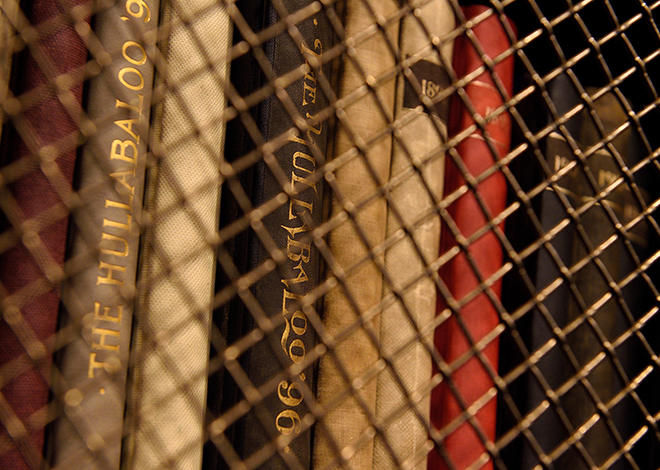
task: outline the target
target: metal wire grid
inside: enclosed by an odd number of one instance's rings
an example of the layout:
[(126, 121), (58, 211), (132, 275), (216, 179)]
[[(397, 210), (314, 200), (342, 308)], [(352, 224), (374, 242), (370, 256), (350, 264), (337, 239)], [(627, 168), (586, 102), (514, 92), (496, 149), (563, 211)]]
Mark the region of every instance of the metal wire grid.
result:
[[(656, 293), (653, 270), (654, 249), (641, 254), (628, 243), (626, 249), (635, 267), (620, 278), (597, 257), (612, 244), (631, 239), (631, 232), (644, 226), (651, 241), (657, 238), (657, 226), (652, 216), (654, 197), (637, 193), (641, 207), (640, 216), (616, 229), (616, 236), (594, 244), (594, 233), (586, 234), (580, 222), (589, 210), (589, 204), (572, 209), (571, 202), (561, 201), (567, 216), (563, 222), (574, 223), (580, 240), (588, 249), (583, 258), (570, 266), (548, 243), (561, 232), (560, 224), (537, 240), (518, 252), (522, 258), (510, 257), (519, 268), (531, 252), (547, 249), (557, 266), (556, 272), (567, 285), (579, 306), (580, 315), (569, 323), (558, 325), (544, 303), (561, 284), (548, 287), (525, 300), (512, 314), (509, 325), (519, 325), (511, 331), (522, 355), (510, 372), (502, 375), (510, 390), (522, 376), (533, 374), (545, 398), (533, 409), (525, 409), (528, 427), (517, 424), (502, 436), (502, 442), (515, 441), (524, 433), (528, 452), (537, 453), (546, 465), (564, 466), (569, 462), (585, 468), (596, 466), (603, 468), (649, 468), (658, 466), (646, 452), (652, 449), (657, 438), (653, 416), (658, 408), (651, 396), (657, 380), (653, 368), (655, 347), (646, 327), (652, 328)], [(567, 132), (569, 117), (557, 115), (545, 86), (554, 78), (566, 71), (584, 98), (586, 85), (599, 86), (598, 95), (613, 89), (626, 111), (629, 125), (638, 132), (644, 142), (644, 158), (632, 168), (620, 167), (630, 183), (654, 176), (652, 126), (655, 100), (653, 50), (656, 46), (639, 40), (639, 34), (649, 39), (657, 34), (653, 17), (654, 6), (644, 5), (580, 3), (544, 21), (553, 46), (549, 49), (557, 58), (556, 67), (533, 64), (531, 54), (519, 55), (532, 76), (538, 72), (529, 91), (537, 87), (542, 90), (554, 122), (544, 130)], [(533, 309), (538, 309), (553, 332), (542, 347), (534, 351), (518, 337), (530, 325), (520, 327)], [(611, 296), (619, 305), (618, 314), (626, 317), (626, 328), (610, 338), (593, 318)], [(575, 287), (576, 277), (592, 262), (609, 287), (598, 299), (589, 299)], [(588, 377), (597, 367), (608, 368), (620, 377), (622, 384), (613, 396), (604, 397), (595, 390)], [(600, 353), (587, 362), (570, 339), (581, 328), (588, 328), (601, 344)], [(570, 361), (574, 373), (562, 383), (542, 374), (536, 367), (545, 359)], [(561, 409), (578, 389), (582, 390), (582, 405), (591, 410), (583, 427), (574, 427), (573, 418)], [(548, 426), (547, 414), (554, 414), (565, 428), (565, 440), (549, 449), (547, 440), (535, 420)], [(541, 228), (529, 208), (535, 195), (551, 186), (557, 192), (557, 180), (550, 179), (518, 199), (536, 227)], [(608, 441), (604, 455), (594, 455), (585, 443), (600, 425), (600, 438)], [(608, 133), (601, 127), (603, 145), (616, 154), (613, 143), (616, 133)], [(645, 358), (633, 369), (626, 362), (623, 351)], [(620, 414), (627, 413), (633, 429), (622, 430)], [(593, 174), (588, 176), (588, 183), (595, 194), (599, 189)], [(529, 270), (518, 271), (524, 283), (530, 286)], [(608, 219), (615, 225), (621, 221), (608, 211)], [(512, 404), (514, 398), (504, 393), (499, 398)], [(529, 139), (529, 143), (539, 156), (536, 139)], [(543, 174), (550, 177), (556, 168), (543, 168)], [(523, 418), (514, 407), (508, 406), (514, 417)], [(554, 347), (562, 348), (566, 355), (551, 352)], [(592, 95), (583, 104), (587, 107), (593, 106)], [(561, 40), (560, 34), (571, 28), (575, 28)], [(532, 5), (538, 15), (542, 9)], [(588, 69), (601, 71), (590, 75)], [(594, 154), (592, 147), (584, 155)], [(587, 160), (575, 159), (578, 165)], [(644, 300), (635, 305), (635, 298)]]
[[(655, 331), (658, 292), (654, 284), (659, 230), (653, 214), (658, 200), (652, 184), (643, 195), (636, 182), (656, 176), (658, 97), (655, 86), (659, 35), (655, 20), (659, 3), (592, 1), (562, 3), (514, 0), (492, 4), (498, 15), (508, 14), (517, 25), (518, 37), (504, 55), (515, 55), (518, 86), (512, 97), (500, 89), (505, 109), (511, 116), (517, 133), (511, 150), (490, 172), (503, 172), (511, 193), (506, 210), (486, 229), (494, 231), (507, 256), (494, 278), (480, 280), (480, 287), (464, 299), (453, 299), (437, 272), (456, 252), (435, 259), (425, 270), (450, 307), (411, 339), (424, 344), (438, 371), (420, 394), (447, 380), (460, 400), (460, 387), (452, 383), (452, 373), (475, 355), (490, 374), (498, 397), (498, 438), (491, 443), (482, 431), (478, 434), (496, 468), (520, 468), (520, 456), (531, 452), (544, 468), (561, 468), (568, 462), (579, 468), (654, 468), (660, 432), (656, 423), (660, 405), (653, 397), (658, 378)], [(367, 311), (345, 290), (356, 315), (351, 326), (338, 337), (329, 336), (323, 322), (322, 299), (331, 289), (344, 286), (351, 273), (338, 264), (325, 238), (347, 220), (355, 222), (372, 201), (387, 199), (398, 181), (381, 181), (372, 167), (367, 174), (377, 189), (357, 206), (345, 200), (333, 174), (353, 159), (364, 159), (372, 145), (382, 139), (396, 140), (405, 121), (392, 119), (382, 102), (379, 113), (389, 123), (365, 142), (352, 129), (342, 110), (404, 74), (419, 95), (421, 84), (406, 72), (409, 65), (386, 30), (425, 2), (406, 2), (388, 16), (378, 16), (367, 6), (373, 25), (352, 38), (344, 31), (344, 5), (331, 1), (312, 4), (289, 17), (278, 3), (280, 20), (261, 31), (254, 31), (236, 3), (225, 5), (237, 38), (228, 55), (232, 67), (256, 61), (265, 81), (245, 96), (232, 82), (222, 82), (229, 104), (221, 120), (240, 123), (253, 144), (222, 166), (223, 204), (233, 200), (233, 214), (223, 214), (219, 231), (207, 241), (217, 252), (217, 283), (212, 304), (215, 310), (209, 375), (223, 374), (233, 386), (234, 399), (217, 414), (209, 413), (206, 423), (207, 452), (219, 451), (217, 458), (233, 468), (256, 468), (276, 454), (291, 468), (301, 468), (301, 461), (285, 452), (285, 444), (276, 438), (252, 455), (240, 456), (233, 447), (232, 426), (254, 410), (265, 427), (271, 419), (263, 398), (276, 392), (280, 380), (289, 380), (325, 355), (333, 355), (337, 344), (356, 331), (364, 331), (373, 348), (379, 348), (378, 332), (372, 321), (388, 303), (403, 302), (405, 290), (396, 287), (382, 261), (382, 254), (400, 238), (411, 236), (415, 223), (374, 245), (366, 227), (355, 226), (359, 238), (368, 250), (350, 269), (373, 262), (392, 292)], [(83, 27), (88, 6), (64, 7), (65, 13), (34, 29), (12, 2), (4, 2), (1, 11), (17, 31), (11, 47), (15, 64), (28, 49), (44, 72), (48, 85), (16, 96), (11, 92), (1, 100), (7, 130), (13, 126), (30, 148), (31, 158), (3, 163), (1, 204), (4, 222), (0, 248), (4, 253), (22, 241), (41, 268), (41, 275), (18, 292), (3, 291), (4, 330), (18, 337), (25, 352), (0, 368), (3, 388), (28, 369), (37, 370), (52, 387), (51, 403), (21, 421), (2, 396), (2, 454), (17, 445), (39, 465), (39, 452), (19, 429), (44, 429), (61, 415), (64, 398), (56, 386), (47, 357), (72, 339), (70, 329), (38, 339), (20, 309), (40, 294), (56, 289), (82, 266), (71, 259), (62, 267), (34, 236), (83, 205), (86, 197), (54, 170), (49, 152), (61, 153), (79, 146), (78, 130), (45, 147), (39, 134), (26, 125), (25, 112), (52, 87), (74, 123), (85, 133), (89, 130), (81, 106), (69, 97), (69, 90), (97, 74), (102, 52), (92, 30)], [(313, 231), (313, 240), (326, 268), (319, 283), (304, 301), (304, 312), (318, 339), (302, 365), (293, 367), (275, 346), (272, 353), (284, 369), (256, 388), (238, 358), (285, 322), (257, 300), (252, 288), (281, 265), (284, 254), (260, 221), (287, 201), (281, 195), (256, 207), (240, 176), (264, 160), (279, 182), (281, 194), (296, 195), (272, 156), (286, 139), (265, 140), (253, 110), (275, 93), (301, 134), (319, 122), (349, 130), (354, 149), (325, 163), (312, 178), (327, 187), (324, 222)], [(295, 24), (318, 13), (326, 16), (336, 43), (324, 51), (323, 62), (340, 71), (345, 57), (359, 67), (353, 46), (374, 36), (383, 37), (397, 67), (369, 78), (349, 96), (338, 98), (337, 73), (318, 77), (318, 84), (329, 104), (311, 121), (300, 120), (298, 110), (283, 90), (303, 77), (307, 70), (299, 66), (283, 77), (274, 76), (264, 48), (277, 35), (288, 34), (298, 46), (304, 42)], [(622, 129), (610, 133), (596, 120), (602, 138), (592, 149), (572, 145), (577, 156), (572, 167), (558, 173), (545, 163), (544, 143), (553, 131), (570, 140), (565, 124), (581, 110), (593, 110), (593, 101), (611, 91), (626, 110), (626, 125), (642, 139), (644, 157), (631, 167), (618, 155), (619, 177), (603, 190), (589, 166), (590, 155), (602, 146), (616, 156), (619, 152), (613, 142)], [(480, 293), (488, 295), (502, 321), (484, 340), (470, 342), (470, 350), (454, 363), (447, 364), (428, 340), (428, 333)], [(84, 66), (62, 75), (40, 51), (38, 39), (61, 22), (76, 22), (91, 54)], [(359, 378), (339, 367), (348, 385), (329, 403), (318, 404), (312, 388), (300, 387), (310, 415), (301, 422), (302, 430), (323, 428), (326, 410), (350, 397), (360, 400), (359, 389), (385, 371), (398, 375), (392, 365), (396, 355), (382, 351), (378, 360), (367, 365)], [(557, 182), (574, 167), (583, 171), (595, 200), (577, 208), (565, 197), (559, 198), (565, 213), (556, 227), (546, 231), (538, 215), (539, 196), (550, 188), (561, 195)], [(580, 223), (588, 210), (624, 184), (634, 188), (638, 214), (624, 225), (612, 210), (605, 211), (614, 233), (598, 245)], [(36, 164), (62, 200), (44, 216), (25, 219), (9, 187)], [(583, 98), (569, 116), (559, 114), (547, 90), (550, 83), (564, 73)], [(567, 286), (581, 313), (569, 324), (557, 325), (544, 302), (561, 285)], [(271, 256), (247, 271), (237, 263), (229, 246), (246, 236), (255, 236)], [(586, 250), (585, 258), (568, 265), (553, 249), (552, 240), (569, 224)], [(603, 401), (588, 379), (601, 362), (611, 364), (622, 385), (615, 395)], [(566, 438), (551, 449), (545, 449), (535, 422), (549, 409), (556, 412)], [(622, 278), (613, 277), (598, 256), (620, 241), (635, 267)], [(559, 347), (574, 371), (558, 386), (538, 368), (545, 356)], [(582, 386), (593, 415), (578, 427), (563, 410), (565, 395)], [(592, 264), (608, 286), (602, 297), (587, 300), (575, 283), (577, 274)], [(586, 363), (572, 351), (569, 335), (586, 327), (597, 338), (602, 351)], [(594, 319), (601, 306), (613, 300), (628, 324), (611, 339)], [(426, 426), (431, 442), (441, 449), (446, 437), (465, 420), (479, 429), (474, 410), (463, 403), (463, 413), (445, 429), (434, 429), (417, 410), (419, 420)], [(238, 305), (254, 319), (254, 329), (228, 339), (222, 313)], [(547, 250), (557, 266), (558, 280), (537, 292), (534, 262), (541, 250)], [(445, 209), (464, 192), (472, 191), (488, 172), (435, 203), (435, 210), (455, 237), (460, 231)], [(553, 328), (551, 338), (537, 350), (530, 349), (528, 336), (533, 311)], [(386, 431), (390, 421), (379, 421), (367, 403), (360, 401), (370, 426), (354, 446), (358, 449)], [(582, 440), (595, 426), (604, 426), (610, 441), (606, 455), (592, 455)], [(155, 109), (168, 89), (167, 57), (161, 49), (152, 56), (162, 80), (153, 93)], [(490, 367), (481, 350), (501, 334), (500, 372)], [(629, 232), (644, 225), (651, 249), (641, 255), (629, 244)], [(459, 26), (432, 46), (438, 56), (443, 43), (465, 33), (465, 20), (456, 3), (451, 3)], [(525, 382), (536, 379), (545, 398), (532, 409), (526, 408)], [(622, 434), (614, 417), (625, 406), (632, 411), (633, 431)], [(633, 374), (619, 354), (631, 350), (644, 358)], [(155, 135), (149, 136), (153, 164), (167, 152)], [(333, 442), (337, 464), (351, 469), (350, 454)], [(437, 102), (454, 94), (465, 84), (454, 77)], [(453, 149), (467, 133), (442, 145), (449, 158), (460, 158)], [(419, 396), (403, 391), (402, 409), (415, 406)], [(502, 301), (490, 288), (497, 279), (506, 279)], [(161, 35), (195, 21), (189, 17), (182, 25), (160, 24)], [(632, 289), (644, 301), (633, 310), (628, 306)], [(343, 210), (330, 217), (331, 192)], [(533, 185), (524, 178), (531, 165), (537, 172)], [(146, 340), (161, 342), (178, 333), (173, 331)], [(458, 244), (463, 250), (482, 233)], [(135, 216), (148, 227), (150, 216)], [(597, 86), (595, 94), (586, 93), (586, 85)], [(485, 123), (477, 118), (474, 127), (483, 130)], [(182, 191), (178, 196), (182, 202), (191, 196)], [(170, 270), (176, 286), (176, 266)], [(497, 226), (505, 219), (506, 232)]]

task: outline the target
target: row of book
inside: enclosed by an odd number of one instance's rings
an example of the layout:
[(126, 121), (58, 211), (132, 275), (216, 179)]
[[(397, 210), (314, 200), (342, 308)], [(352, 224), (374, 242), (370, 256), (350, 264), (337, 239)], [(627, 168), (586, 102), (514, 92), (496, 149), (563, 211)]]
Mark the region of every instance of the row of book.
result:
[(654, 217), (657, 144), (649, 131), (658, 120), (654, 71), (659, 42), (653, 8), (587, 0), (576, 7), (548, 1), (462, 2), (451, 0), (243, 0), (239, 2), (212, 0), (41, 0), (0, 2), (3, 58), (0, 97), (4, 120), (0, 174), (0, 302), (0, 469), (46, 468), (115, 469), (203, 468), (332, 469), (657, 468), (660, 362), (654, 332), (658, 294), (654, 283), (660, 231)]

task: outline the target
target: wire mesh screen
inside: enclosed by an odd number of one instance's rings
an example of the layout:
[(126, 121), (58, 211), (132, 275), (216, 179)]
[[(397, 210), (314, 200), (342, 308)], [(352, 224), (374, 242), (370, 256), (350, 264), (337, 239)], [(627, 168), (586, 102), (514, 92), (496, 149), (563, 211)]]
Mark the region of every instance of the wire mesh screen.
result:
[(427, 0), (0, 0), (0, 306), (0, 469), (452, 469), (654, 469), (660, 467), (660, 379), (657, 275), (660, 235), (655, 212), (660, 196), (659, 144), (660, 3), (638, 0), (495, 0), (489, 1)]

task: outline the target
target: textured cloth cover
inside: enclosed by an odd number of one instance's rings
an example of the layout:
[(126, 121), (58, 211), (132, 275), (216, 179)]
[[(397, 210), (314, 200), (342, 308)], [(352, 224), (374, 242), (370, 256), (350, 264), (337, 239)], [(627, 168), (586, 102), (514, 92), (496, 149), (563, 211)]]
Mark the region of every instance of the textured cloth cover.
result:
[[(493, 75), (487, 69), (465, 85), (466, 97), (476, 116), (487, 120), (484, 133), (477, 129), (456, 146), (456, 153), (464, 166), (463, 170), (450, 158), (446, 158), (445, 195), (450, 195), (466, 185), (466, 170), (473, 178), (480, 178), (475, 190), (470, 189), (449, 206), (447, 210), (461, 236), (468, 240), (468, 245), (440, 268), (440, 275), (451, 297), (462, 305), (436, 329), (435, 344), (443, 359), (454, 370), (449, 378), (454, 383), (456, 394), (450, 388), (446, 379), (432, 393), (431, 418), (434, 427), (441, 430), (458, 418), (460, 424), (444, 439), (445, 455), (452, 461), (449, 465), (437, 449), (429, 454), (429, 469), (462, 469), (473, 468), (490, 469), (494, 466), (486, 451), (486, 441), (493, 442), (495, 438), (496, 400), (492, 375), (497, 373), (499, 337), (493, 333), (499, 322), (497, 306), (501, 290), (501, 276), (491, 279), (502, 265), (502, 248), (493, 227), (487, 227), (490, 220), (498, 217), (506, 206), (506, 181), (501, 170), (484, 176), (509, 151), (511, 136), (511, 120), (507, 112), (494, 114), (503, 103), (503, 97), (496, 87), (495, 78), (500, 82), (507, 94), (512, 94), (513, 57), (509, 56), (496, 63)], [(509, 48), (510, 43), (500, 18), (494, 13), (486, 17), (481, 16), (472, 28), (474, 42), (492, 61)], [(462, 78), (485, 65), (480, 55), (467, 34), (456, 38), (454, 54), (454, 69), (457, 77)], [(473, 115), (456, 94), (448, 123), (450, 135), (455, 136), (476, 123)], [(457, 245), (455, 236), (446, 225), (441, 236), (441, 254), (447, 253)], [(464, 8), (464, 15), (470, 20), (487, 11), (486, 7), (477, 5)], [(460, 415), (469, 407), (474, 414), (474, 425)], [(438, 313), (443, 315), (447, 304), (442, 296), (438, 298)], [(475, 292), (486, 281), (487, 292)], [(480, 354), (470, 350), (472, 345), (484, 340), (476, 349)], [(455, 362), (467, 354), (469, 358), (459, 365)], [(484, 234), (475, 238), (475, 233), (487, 228)], [(478, 197), (486, 207), (480, 207)]]
[[(0, 364), (9, 379), (0, 386), (0, 406), (2, 421), (0, 439), (12, 438), (15, 448), (2, 454), (0, 468), (16, 470), (39, 467), (42, 463), (44, 431), (49, 394), (49, 377), (54, 336), (56, 329), (60, 296), (57, 284), (61, 282), (68, 223), (68, 210), (64, 204), (69, 201), (75, 162), (82, 94), (82, 68), (86, 62), (87, 48), (75, 28), (74, 22), (87, 23), (88, 13), (85, 0), (37, 0), (25, 4), (25, 14), (32, 27), (49, 26), (40, 30), (42, 34), (18, 60), (12, 61), (20, 80), (13, 92), (17, 97), (30, 91), (34, 99), (22, 109), (15, 121), (15, 128), (3, 135), (2, 158), (4, 186), (0, 187), (3, 215), (16, 230), (16, 244), (0, 255), (0, 295), (3, 318), (0, 322)], [(5, 0), (2, 9), (9, 13), (16, 5)], [(3, 49), (0, 56), (11, 55)]]
[(118, 2), (95, 14), (94, 32), (104, 50), (94, 52), (104, 66), (100, 74), (91, 79), (87, 99), (86, 113), (93, 123), (93, 131), (82, 149), (78, 169), (77, 191), (84, 204), (72, 212), (70, 247), (67, 256), (70, 276), (62, 286), (61, 331), (66, 332), (66, 344), (58, 353), (56, 364), (60, 374), (55, 389), (62, 402), (63, 414), (54, 422), (48, 437), (52, 466), (56, 468), (99, 469), (119, 469), (124, 418), (126, 383), (136, 287), (136, 279), (153, 80), (153, 57), (159, 6), (157, 0), (145, 0), (146, 8), (127, 14), (126, 2)]
[[(451, 64), (453, 44), (450, 40), (442, 44), (442, 63), (437, 49), (431, 45), (431, 38), (442, 38), (455, 27), (454, 13), (446, 0), (436, 0), (425, 3), (415, 14), (409, 14), (401, 21), (400, 46), (402, 56), (410, 61), (409, 70), (416, 76), (412, 81), (400, 76), (398, 85), (395, 117), (400, 124), (400, 132), (394, 140), (390, 177), (389, 205), (387, 219), (387, 237), (394, 242), (385, 253), (385, 273), (393, 288), (384, 287), (384, 305), (380, 321), (381, 351), (392, 358), (393, 364), (378, 375), (375, 417), (387, 432), (376, 437), (374, 451), (374, 469), (398, 469), (404, 461), (409, 468), (426, 469), (430, 398), (432, 330), (430, 324), (436, 312), (436, 290), (434, 281), (427, 269), (438, 258), (440, 231), (440, 217), (434, 206), (441, 200), (445, 162), (442, 147), (446, 138), (447, 99), (440, 99), (449, 82), (445, 68)], [(429, 110), (423, 107), (419, 98), (420, 93), (433, 101)], [(394, 299), (393, 291), (402, 295), (401, 299)]]
[[(346, 37), (356, 39), (343, 66), (339, 95), (345, 99), (335, 141), (335, 183), (332, 187), (334, 195), (331, 212), (332, 217), (344, 217), (348, 208), (351, 215), (329, 234), (329, 245), (334, 257), (329, 266), (329, 275), (341, 276), (341, 283), (326, 295), (323, 319), (327, 334), (333, 339), (334, 349), (320, 359), (318, 383), (318, 399), (327, 412), (316, 425), (313, 464), (317, 469), (336, 468), (340, 458), (347, 458), (352, 469), (371, 470), (373, 463), (373, 433), (372, 422), (375, 410), (376, 380), (369, 372), (378, 359), (378, 345), (369, 338), (366, 328), (378, 338), (379, 324), (378, 310), (382, 295), (382, 274), (369, 253), (385, 239), (387, 211), (385, 199), (379, 193), (380, 187), (389, 179), (392, 135), (383, 131), (392, 122), (395, 96), (395, 76), (381, 76), (395, 66), (394, 56), (388, 43), (395, 46), (398, 36), (398, 23), (390, 22), (384, 32), (377, 29), (376, 18), (390, 18), (398, 9), (397, 2), (389, 0), (348, 0), (346, 4)], [(357, 151), (356, 142), (364, 151)], [(362, 240), (361, 233), (365, 235), (367, 243)], [(365, 88), (367, 83), (375, 89)]]
[(217, 230), (219, 201), (225, 132), (223, 116), (226, 105), (224, 86), (228, 79), (227, 54), (231, 41), (231, 27), (224, 3), (207, 0), (169, 2), (163, 10), (163, 24), (169, 25), (170, 32), (165, 49), (169, 73), (162, 79), (167, 87), (160, 114), (154, 121), (159, 128), (162, 148), (148, 183), (148, 209), (154, 219), (147, 231), (144, 251), (137, 335), (135, 345), (135, 367), (129, 413), (133, 435), (128, 447), (127, 467), (141, 470), (158, 468), (197, 469), (201, 466), (208, 371), (210, 320), (214, 287), (215, 256), (212, 241)]

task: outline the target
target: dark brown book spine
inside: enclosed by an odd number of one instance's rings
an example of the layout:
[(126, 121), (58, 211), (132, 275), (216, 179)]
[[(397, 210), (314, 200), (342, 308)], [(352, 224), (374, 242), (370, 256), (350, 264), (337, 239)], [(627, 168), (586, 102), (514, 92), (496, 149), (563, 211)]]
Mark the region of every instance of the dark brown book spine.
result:
[(61, 280), (67, 233), (68, 215), (78, 136), (78, 121), (81, 112), (82, 70), (87, 58), (87, 49), (75, 26), (87, 23), (86, 0), (37, 0), (24, 4), (24, 13), (40, 35), (24, 54), (24, 63), (16, 68), (14, 93), (23, 104), (19, 114), (13, 119), (14, 129), (3, 136), (3, 210), (16, 237), (14, 245), (0, 255), (0, 278), (3, 318), (0, 328), (0, 365), (7, 374), (3, 379), (2, 393), (5, 417), (0, 437), (12, 439), (15, 447), (0, 457), (0, 468), (13, 470), (39, 467), (42, 463), (46, 408), (49, 402), (49, 374), (60, 299), (58, 285)]
[[(584, 452), (572, 447), (557, 460), (561, 468), (588, 469), (594, 464), (602, 467), (608, 461), (614, 461), (612, 468), (626, 468), (626, 455), (615, 456), (627, 440), (647, 424), (630, 397), (619, 398), (634, 378), (647, 366), (641, 355), (645, 353), (634, 337), (626, 339), (626, 334), (642, 315), (632, 286), (622, 289), (612, 287), (628, 284), (624, 281), (636, 268), (635, 257), (643, 254), (648, 244), (648, 227), (645, 221), (630, 225), (641, 211), (629, 182), (623, 176), (622, 167), (634, 168), (641, 158), (639, 139), (627, 118), (623, 100), (613, 92), (601, 94), (598, 88), (586, 88), (586, 92), (595, 99), (582, 110), (582, 124), (577, 143), (585, 158), (586, 166), (576, 160), (574, 195), (574, 204), (582, 228), (576, 234), (573, 247), (574, 282), (578, 294), (570, 298), (567, 311), (566, 341), (580, 369), (567, 365), (571, 376), (584, 376), (586, 380), (578, 380), (560, 399), (572, 427), (571, 432), (579, 436)], [(643, 172), (637, 171), (633, 180), (643, 197), (647, 198), (642, 179)]]
[[(261, 269), (273, 259), (275, 248), (284, 255), (277, 263), (277, 267), (254, 282), (249, 291), (257, 303), (242, 305), (238, 302), (226, 310), (231, 317), (241, 316), (240, 335), (254, 334), (263, 324), (263, 315), (275, 322), (276, 327), (241, 355), (239, 361), (249, 381), (261, 390), (262, 398), (231, 430), (234, 446), (241, 459), (253, 461), (259, 469), (309, 468), (311, 456), (311, 430), (304, 420), (309, 412), (309, 400), (313, 396), (315, 373), (307, 355), (315, 346), (315, 334), (307, 315), (314, 311), (315, 299), (303, 308), (306, 298), (318, 284), (320, 273), (320, 254), (313, 242), (312, 232), (322, 221), (323, 183), (319, 170), (325, 163), (329, 123), (315, 119), (329, 102), (321, 89), (320, 80), (329, 80), (329, 70), (322, 54), (331, 46), (332, 30), (322, 10), (295, 23), (299, 36), (284, 32), (267, 41), (263, 47), (272, 70), (272, 77), (282, 77), (307, 64), (309, 70), (285, 86), (285, 95), (271, 96), (258, 105), (254, 115), (264, 141), (273, 141), (272, 149), (260, 148), (262, 159), (249, 170), (251, 174), (242, 182), (254, 208), (270, 203), (284, 191), (293, 191), (286, 202), (262, 217), (263, 229), (241, 234), (248, 241), (243, 245), (244, 253), (239, 253), (241, 241), (235, 239), (234, 258), (237, 265), (244, 261), (247, 272)], [(285, 17), (313, 4), (308, 0), (262, 2), (250, 15), (264, 15), (263, 28), (275, 25)], [(276, 439), (283, 444), (280, 449), (273, 448), (267, 461), (254, 460), (257, 453)], [(271, 81), (270, 70), (262, 70), (248, 79), (257, 85)], [(288, 371), (299, 364), (305, 366), (294, 374)], [(274, 383), (276, 387), (266, 387), (279, 374), (282, 378)], [(253, 17), (254, 29), (260, 29), (259, 20)], [(209, 396), (211, 407), (216, 398)], [(298, 116), (291, 116), (293, 108)], [(308, 124), (299, 124), (303, 118)]]

